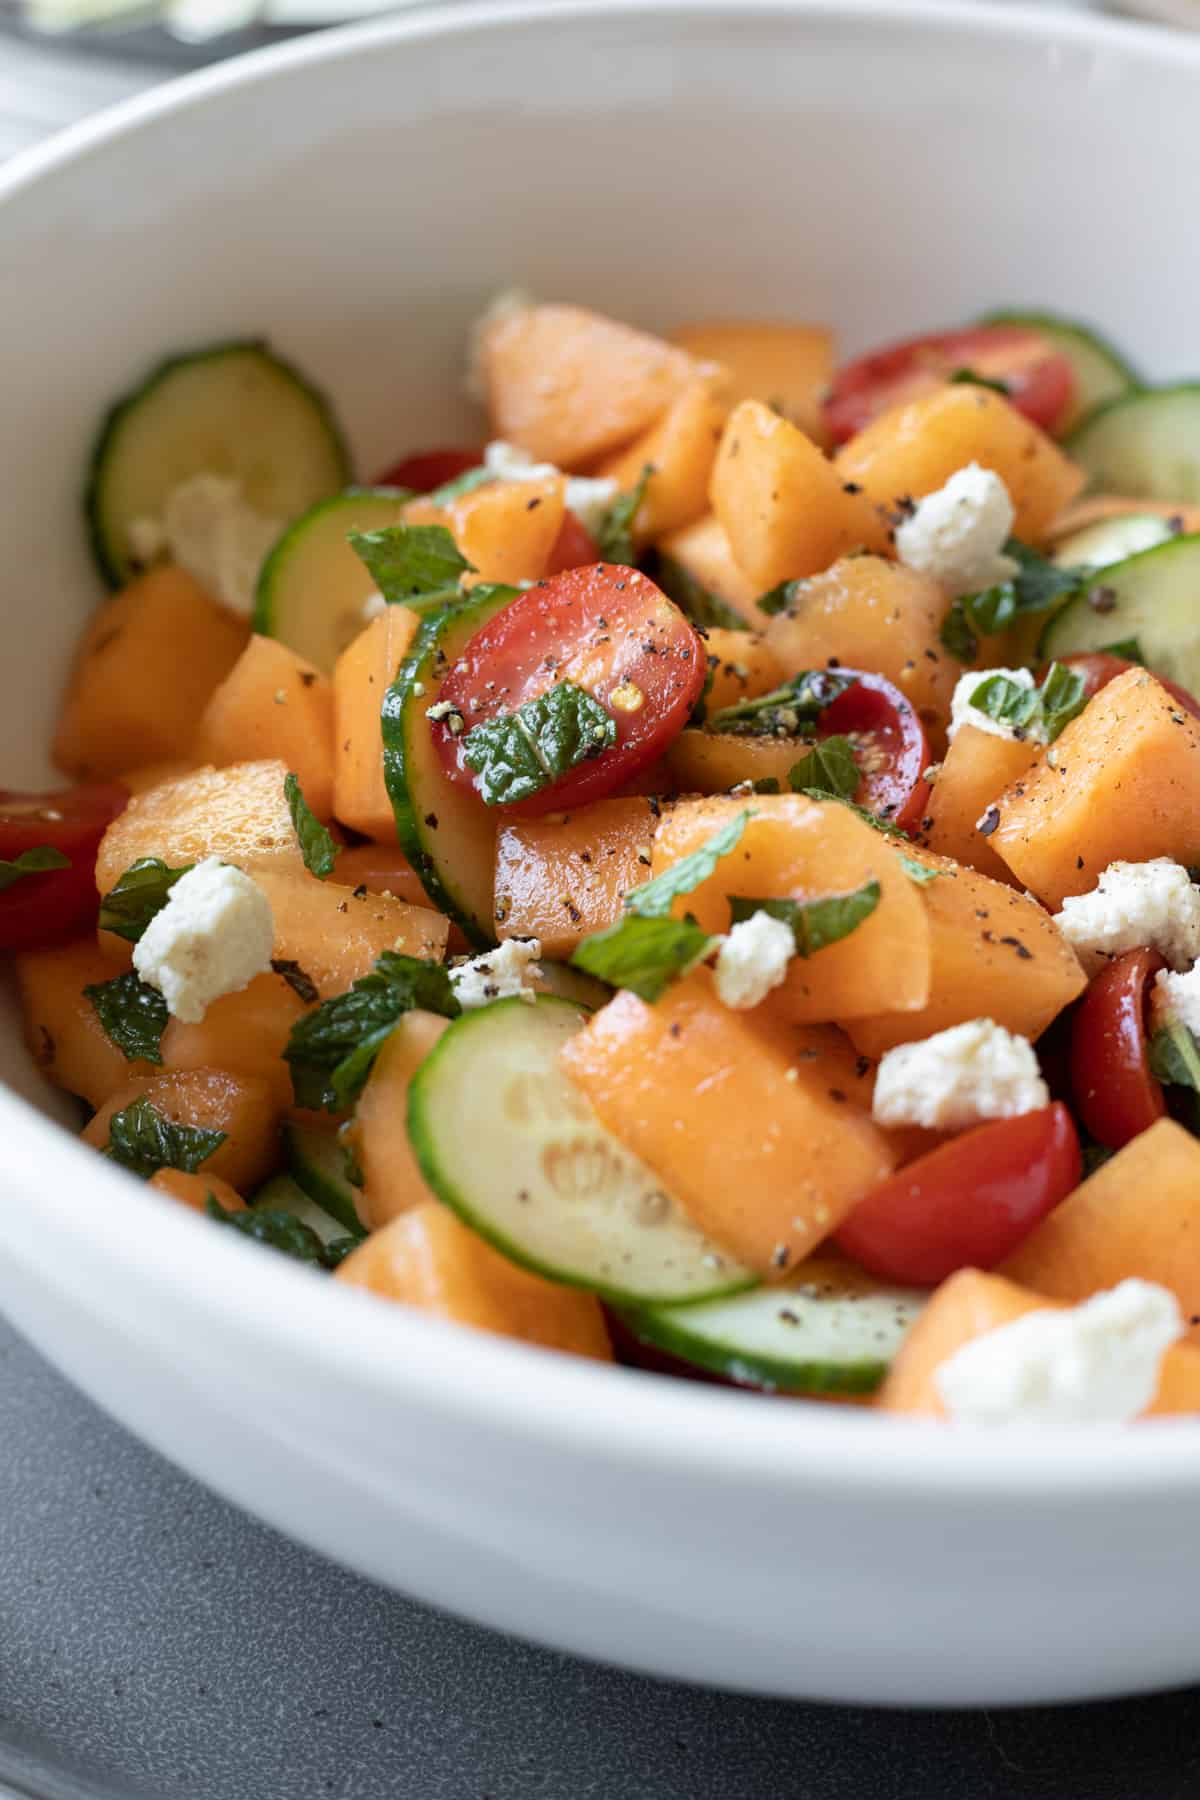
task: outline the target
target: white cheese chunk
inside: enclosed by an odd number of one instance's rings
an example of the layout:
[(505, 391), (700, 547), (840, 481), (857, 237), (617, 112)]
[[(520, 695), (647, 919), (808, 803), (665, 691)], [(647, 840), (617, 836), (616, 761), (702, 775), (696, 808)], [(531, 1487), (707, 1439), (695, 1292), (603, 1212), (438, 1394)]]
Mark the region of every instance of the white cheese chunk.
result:
[[(573, 476), (566, 479), (565, 504), (593, 536), (600, 530), (606, 513), (619, 492), (617, 483), (610, 479)], [(503, 440), (494, 440), (485, 447), (484, 464), (498, 480), (509, 481), (545, 480), (563, 473), (553, 464), (535, 462), (528, 452)]]
[(1050, 1097), (1031, 1042), (982, 1017), (956, 1026), (923, 1039), (887, 1050), (879, 1063), (873, 1105), (873, 1118), (883, 1126), (917, 1125), (931, 1129), (956, 1131), (990, 1119), (1009, 1118), (1048, 1106)]
[(483, 406), (487, 405), (488, 396), (483, 361), (483, 346), (490, 328), (496, 322), (515, 313), (527, 310), (536, 304), (535, 295), (516, 285), (497, 291), (468, 330), (467, 362), (463, 380), (463, 389), (468, 398)]
[(995, 677), (1005, 678), (1023, 688), (1032, 690), (1036, 684), (1032, 673), (1024, 669), (993, 668), (971, 671), (958, 679), (951, 700), (951, 721), (946, 735), (951, 742), (963, 725), (969, 725), (982, 732), (1013, 741), (1029, 740), (1042, 741), (1037, 726), (1018, 728), (1008, 721), (994, 718), (972, 705), (972, 697), (983, 683)]
[(542, 974), (537, 962), (541, 954), (540, 941), (534, 938), (511, 938), (503, 941), (497, 948), (450, 969), (450, 978), (457, 999), (464, 1010), (481, 1007), (493, 1001), (515, 997), (532, 1002), (536, 993), (535, 982)]
[(249, 617), (253, 610), (257, 582), (263, 562), (282, 532), (282, 521), (261, 515), (246, 501), (237, 480), (202, 473), (183, 482), (168, 495), (161, 520), (140, 517), (130, 522), (129, 543), (138, 560), (147, 564), (164, 555), (191, 574), (205, 591), (241, 616)]
[(275, 928), (270, 903), (260, 887), (244, 871), (210, 857), (197, 864), (174, 884), (166, 904), (153, 918), (133, 950), (133, 965), (140, 977), (163, 994), (171, 1015), (186, 1023), (201, 1023), (210, 1004), (224, 995), (243, 989), (257, 976), (270, 968)]
[(715, 984), (718, 997), (725, 1006), (734, 1010), (746, 1010), (754, 1007), (785, 980), (789, 963), (796, 950), (795, 936), (789, 925), (761, 910), (733, 926), (721, 945), (715, 965)]
[(934, 1371), (935, 1385), (952, 1420), (984, 1425), (1126, 1423), (1145, 1411), (1155, 1398), (1164, 1352), (1184, 1334), (1177, 1298), (1163, 1287), (1139, 1279), (1129, 1279), (1073, 1308), (1037, 1310), (966, 1343)]
[(1110, 959), (1132, 949), (1147, 947), (1157, 950), (1175, 971), (1190, 969), (1200, 956), (1200, 888), (1191, 881), (1184, 866), (1166, 857), (1140, 863), (1114, 862), (1101, 874), (1097, 887), (1085, 894), (1065, 898), (1054, 922), (1079, 955), (1086, 971), (1092, 975)]
[(1178, 1023), (1200, 1038), (1200, 961), (1183, 974), (1163, 969), (1157, 973), (1151, 998), (1153, 1019), (1156, 1029), (1169, 1022)]
[(952, 475), (943, 487), (918, 501), (912, 515), (895, 528), (895, 546), (900, 561), (913, 570), (931, 576), (953, 597), (978, 592), (1014, 576), (1019, 565), (1001, 552), (1011, 536), (1015, 513), (1007, 488), (999, 476), (973, 462)]

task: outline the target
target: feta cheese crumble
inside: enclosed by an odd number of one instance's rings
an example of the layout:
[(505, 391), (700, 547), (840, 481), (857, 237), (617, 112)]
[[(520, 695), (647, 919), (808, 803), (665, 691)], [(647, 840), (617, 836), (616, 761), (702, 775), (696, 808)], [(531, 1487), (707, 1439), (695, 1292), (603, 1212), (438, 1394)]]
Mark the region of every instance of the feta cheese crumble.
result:
[(245, 988), (256, 976), (270, 969), (274, 938), (274, 924), (270, 903), (261, 888), (244, 872), (211, 856), (197, 864), (175, 883), (165, 906), (156, 914), (133, 949), (133, 965), (139, 976), (162, 993), (172, 1016), (186, 1023), (201, 1023), (209, 1006), (222, 996)]
[(542, 951), (537, 938), (509, 938), (493, 950), (450, 969), (450, 979), (458, 1002), (464, 1010), (478, 1008), (497, 1000), (515, 997), (532, 1003), (536, 993), (534, 982), (542, 975), (537, 963)]
[(1173, 1022), (1180, 1024), (1194, 1035), (1200, 1038), (1200, 962), (1182, 974), (1163, 969), (1157, 973), (1151, 997), (1152, 1018), (1156, 1029)]
[(942, 488), (919, 500), (912, 515), (896, 527), (895, 542), (898, 559), (912, 570), (931, 576), (953, 597), (981, 591), (1013, 577), (1019, 566), (1001, 551), (1012, 534), (1015, 513), (1007, 488), (999, 476), (973, 462), (952, 475)]
[(483, 346), (490, 328), (496, 322), (519, 312), (527, 310), (536, 304), (535, 296), (518, 285), (497, 291), (468, 330), (467, 363), (463, 381), (463, 389), (468, 398), (483, 406), (487, 405), (487, 391), (483, 363)]
[(1176, 972), (1191, 968), (1200, 956), (1200, 889), (1190, 880), (1186, 867), (1168, 858), (1158, 858), (1143, 863), (1113, 862), (1101, 875), (1097, 887), (1085, 894), (1066, 897), (1054, 919), (1066, 940), (1075, 948), (1087, 973), (1093, 974), (1116, 955), (1144, 946), (1157, 950)]
[(923, 1040), (898, 1046), (886, 1052), (879, 1063), (872, 1110), (875, 1121), (884, 1126), (918, 1125), (929, 1129), (959, 1130), (989, 1119), (1010, 1118), (1048, 1106), (1051, 1099), (1031, 1042), (984, 1017), (952, 1027)]
[(1023, 688), (1032, 690), (1036, 685), (1033, 673), (1024, 669), (992, 668), (969, 672), (958, 679), (951, 700), (951, 720), (946, 737), (952, 741), (962, 725), (969, 725), (982, 732), (1017, 742), (1024, 738), (1041, 741), (1037, 725), (1019, 729), (1009, 721), (994, 718), (972, 705), (972, 697), (983, 683), (995, 677), (1004, 678)]
[(237, 480), (202, 473), (183, 482), (168, 495), (161, 520), (141, 516), (129, 524), (129, 545), (136, 559), (145, 566), (165, 556), (185, 570), (212, 596), (245, 618), (253, 612), (256, 587), (262, 564), (284, 529), (281, 521), (261, 515), (246, 501)]
[(1129, 1279), (1073, 1308), (1037, 1310), (966, 1343), (935, 1370), (934, 1381), (949, 1416), (956, 1421), (985, 1425), (1126, 1423), (1145, 1411), (1155, 1398), (1164, 1352), (1184, 1334), (1177, 1298), (1161, 1286), (1139, 1279)]
[[(600, 530), (606, 513), (619, 492), (617, 483), (612, 479), (571, 476), (566, 480), (565, 504), (593, 536)], [(562, 472), (553, 463), (536, 463), (528, 452), (503, 440), (494, 440), (484, 448), (484, 466), (499, 480), (512, 482), (542, 480), (559, 476)]]
[(760, 910), (733, 926), (722, 942), (715, 965), (715, 983), (717, 995), (722, 1004), (733, 1010), (747, 1010), (756, 1006), (785, 980), (789, 963), (796, 950), (795, 936), (790, 925)]

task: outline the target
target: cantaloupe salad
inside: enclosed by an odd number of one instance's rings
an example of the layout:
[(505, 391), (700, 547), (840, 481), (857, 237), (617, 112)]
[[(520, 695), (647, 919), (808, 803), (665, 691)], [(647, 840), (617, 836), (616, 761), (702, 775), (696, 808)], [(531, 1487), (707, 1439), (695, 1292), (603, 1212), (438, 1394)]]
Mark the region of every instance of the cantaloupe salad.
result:
[(0, 944), (12, 951), (28, 1052), (46, 1080), (81, 1102), (82, 1141), (198, 1223), (338, 1277), (344, 1305), (372, 1302), (565, 1354), (966, 1426), (1105, 1423), (1200, 1410), (1200, 639), (1200, 494), (1171, 488), (1200, 453), (1196, 389), (1146, 389), (1111, 348), (1073, 324), (1014, 314), (841, 358), (834, 320), (729, 317), (631, 321), (510, 290), (471, 331), (469, 381), (482, 413), (469, 443), (407, 448), (386, 471), (354, 470), (332, 397), (266, 343), (220, 343), (161, 362), (105, 416), (91, 456), (85, 521), (109, 596), (90, 609), (66, 682), (51, 750), (61, 787), (0, 797)]

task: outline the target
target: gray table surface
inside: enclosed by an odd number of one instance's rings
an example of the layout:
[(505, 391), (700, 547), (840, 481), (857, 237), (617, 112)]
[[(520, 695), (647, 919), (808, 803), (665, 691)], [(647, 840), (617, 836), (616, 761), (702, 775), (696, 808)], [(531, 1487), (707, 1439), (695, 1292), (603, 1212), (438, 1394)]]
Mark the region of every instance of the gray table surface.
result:
[[(1200, 1795), (1200, 1691), (1100, 1707), (995, 1713), (885, 1713), (738, 1698), (645, 1680), (505, 1640), (372, 1587), (246, 1519), (144, 1449), (63, 1382), (24, 1342), (0, 1324), (0, 1792), (33, 1800), (613, 1800), (1193, 1800)], [(145, 61), (0, 39), (0, 158), (159, 76)]]

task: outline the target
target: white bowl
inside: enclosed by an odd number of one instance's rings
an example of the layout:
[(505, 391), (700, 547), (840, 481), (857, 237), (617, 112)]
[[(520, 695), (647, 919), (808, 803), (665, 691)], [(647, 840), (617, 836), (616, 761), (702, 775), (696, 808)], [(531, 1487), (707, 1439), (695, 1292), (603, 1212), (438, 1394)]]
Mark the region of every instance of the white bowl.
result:
[[(1095, 319), (1159, 373), (1195, 367), (1200, 241), (1188, 226), (1200, 104), (1200, 47), (1141, 30), (1050, 13), (733, 0), (556, 2), (435, 11), (305, 41), (200, 75), (125, 106), (0, 173), (0, 314), (3, 780), (39, 780), (67, 653), (96, 592), (79, 522), (83, 458), (102, 406), (142, 368), (174, 346), (266, 330), (336, 394), (367, 472), (408, 446), (456, 435), (462, 329), (487, 292), (510, 279), (654, 323), (739, 310), (837, 321), (851, 346), (1006, 303), (1042, 304)], [(11, 1009), (3, 1044), (0, 1150), (6, 1193), (0, 1297), (13, 1320), (96, 1400), (180, 1464), (262, 1517), (365, 1573), (461, 1613), (560, 1647), (658, 1672), (768, 1692), (864, 1702), (997, 1703), (1096, 1696), (1196, 1678), (1200, 1430), (1182, 1423), (1063, 1436), (985, 1436), (740, 1396), (549, 1356), (428, 1321), (308, 1277), (138, 1188), (40, 1116), (56, 1109), (21, 1052)]]

